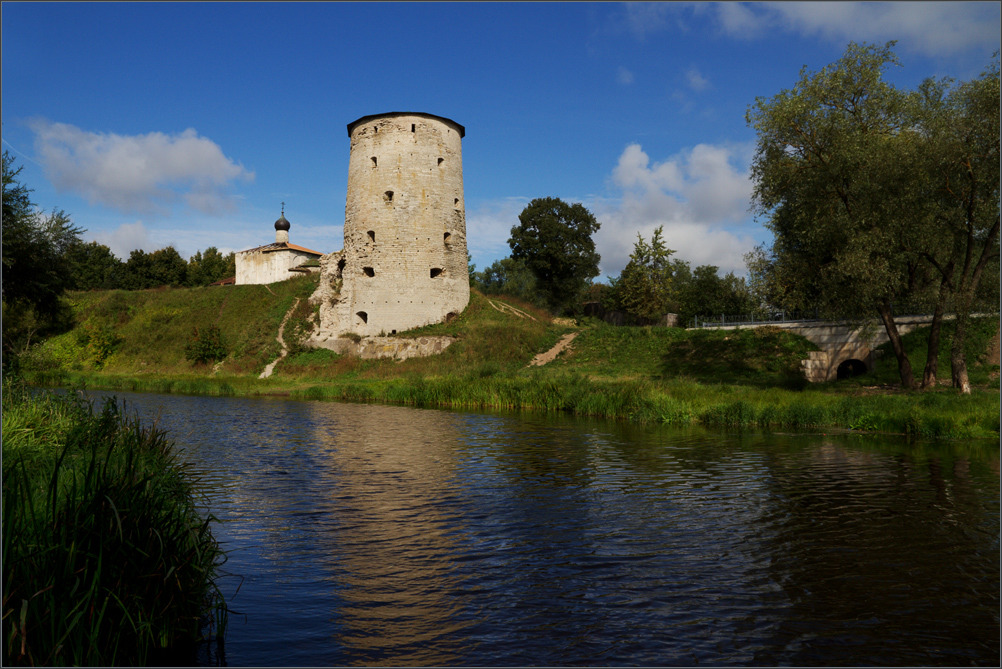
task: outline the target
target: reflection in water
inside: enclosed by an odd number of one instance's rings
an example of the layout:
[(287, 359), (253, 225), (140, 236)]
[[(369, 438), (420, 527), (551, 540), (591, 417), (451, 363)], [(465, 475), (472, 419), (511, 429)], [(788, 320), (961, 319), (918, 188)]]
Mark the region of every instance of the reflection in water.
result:
[(356, 662), (419, 665), (455, 663), (459, 658), (461, 633), (470, 623), (459, 618), (462, 609), (450, 594), (462, 586), (449, 557), (457, 549), (449, 529), (457, 520), (450, 514), (449, 500), (456, 497), (451, 480), (454, 468), (455, 419), (449, 413), (380, 406), (364, 407), (317, 403), (311, 406), (316, 443), (324, 447), (337, 483), (326, 493), (337, 507), (338, 529), (336, 545), (330, 548), (339, 555), (339, 589), (344, 602), (339, 611), (341, 630), (337, 637)]
[(885, 440), (803, 435), (728, 435), (541, 417), (522, 417), (327, 403), (124, 394), (132, 407), (162, 419), (205, 479), (218, 537), (231, 552), (223, 587), (236, 611), (227, 633), (225, 660), (236, 665), (684, 665), (995, 664), (999, 656), (999, 451), (915, 446)]

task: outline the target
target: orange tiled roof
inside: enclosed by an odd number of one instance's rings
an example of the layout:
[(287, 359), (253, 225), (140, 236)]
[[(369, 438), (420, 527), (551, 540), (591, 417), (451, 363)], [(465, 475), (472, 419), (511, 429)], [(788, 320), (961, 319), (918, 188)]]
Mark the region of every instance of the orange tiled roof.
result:
[(266, 253), (287, 250), (293, 250), (310, 254), (321, 257), (324, 253), (294, 244), (280, 242), (276, 242), (243, 251), (240, 253), (245, 253), (255, 251)]

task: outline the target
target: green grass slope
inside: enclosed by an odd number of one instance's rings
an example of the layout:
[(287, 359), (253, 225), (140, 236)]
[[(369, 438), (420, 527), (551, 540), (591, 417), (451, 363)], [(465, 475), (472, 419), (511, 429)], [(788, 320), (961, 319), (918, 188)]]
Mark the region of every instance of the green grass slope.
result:
[[(737, 427), (875, 430), (941, 437), (998, 437), (998, 368), (980, 355), (999, 326), (996, 318), (971, 327), (971, 378), (976, 387), (975, 397), (964, 398), (945, 387), (933, 393), (903, 392), (893, 385), (897, 370), (893, 356), (885, 354), (874, 373), (844, 381), (808, 385), (801, 376), (800, 363), (815, 346), (804, 338), (773, 327), (723, 331), (611, 326), (591, 320), (576, 328), (554, 322), (547, 313), (513, 299), (472, 293), (468, 308), (455, 320), (402, 333), (401, 337), (450, 336), (454, 341), (441, 355), (405, 360), (364, 360), (300, 346), (316, 313), (308, 301), (316, 278), (304, 277), (273, 285), (126, 292), (80, 293), (70, 296), (78, 317), (74, 330), (41, 344), (28, 357), (26, 375), (36, 382), (138, 391), (233, 395), (279, 394), (302, 398), (402, 403), (421, 406), (559, 411), (635, 421)], [(229, 355), (218, 365), (196, 365), (185, 359), (184, 349), (196, 328), (219, 327)], [(297, 298), (301, 300), (284, 330), (291, 351), (267, 380), (256, 377), (281, 351), (275, 337), (281, 320)], [(571, 331), (578, 333), (572, 346), (545, 367), (527, 367), (529, 361)], [(920, 372), (924, 359), (924, 329), (905, 337), (915, 369)], [(951, 326), (945, 329), (940, 377), (948, 380)]]
[(194, 365), (185, 358), (185, 347), (193, 341), (195, 329), (204, 331), (213, 326), (218, 328), (228, 354), (216, 371), (225, 375), (255, 374), (279, 354), (280, 348), (275, 339), (280, 322), (297, 297), (304, 303), (315, 288), (315, 277), (306, 276), (273, 285), (221, 286), (130, 291), (118, 290), (69, 293), (68, 299), (75, 313), (75, 326), (68, 332), (46, 341), (32, 351), (24, 362), (29, 374), (36, 377), (81, 372), (85, 373), (145, 375), (209, 374), (213, 372), (212, 365)]

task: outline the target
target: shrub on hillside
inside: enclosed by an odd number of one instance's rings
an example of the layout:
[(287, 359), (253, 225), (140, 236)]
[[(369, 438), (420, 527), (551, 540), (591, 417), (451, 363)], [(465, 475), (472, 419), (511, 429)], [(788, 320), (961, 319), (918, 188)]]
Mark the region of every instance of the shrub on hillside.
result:
[(212, 326), (200, 330), (197, 326), (193, 330), (192, 341), (185, 348), (185, 358), (195, 364), (205, 364), (221, 360), (226, 357), (227, 351), (218, 327)]

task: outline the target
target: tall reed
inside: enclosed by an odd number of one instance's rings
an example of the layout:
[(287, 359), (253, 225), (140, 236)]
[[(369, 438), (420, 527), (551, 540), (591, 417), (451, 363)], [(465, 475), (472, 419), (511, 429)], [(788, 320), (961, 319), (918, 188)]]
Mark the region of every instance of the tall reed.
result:
[[(203, 633), (222, 634), (227, 610), (213, 578), (224, 557), (209, 529), (211, 518), (201, 518), (196, 507), (193, 475), (176, 455), (171, 442), (163, 432), (123, 416), (114, 399), (108, 399), (97, 413), (79, 399), (60, 399), (31, 392), (5, 380), (3, 402), (3, 552), (4, 556), (3, 655), (5, 665), (143, 665), (164, 650), (193, 643)], [(44, 418), (45, 409), (63, 427), (62, 434), (31, 434), (24, 417)]]

